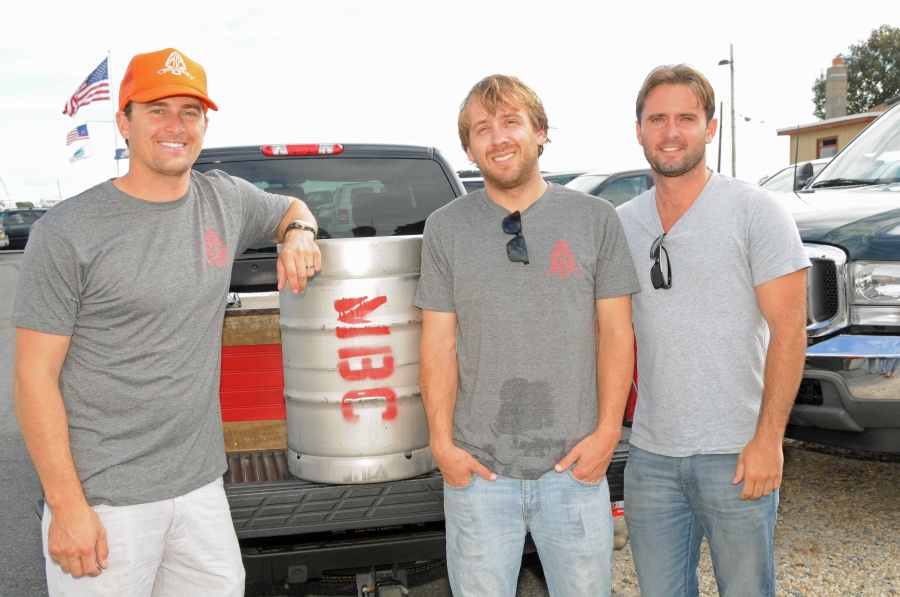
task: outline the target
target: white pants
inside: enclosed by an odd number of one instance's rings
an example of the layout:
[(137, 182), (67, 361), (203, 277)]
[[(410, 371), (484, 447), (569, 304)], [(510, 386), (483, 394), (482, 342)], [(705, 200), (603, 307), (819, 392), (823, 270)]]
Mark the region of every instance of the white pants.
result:
[(74, 578), (52, 561), (46, 549), (51, 513), (45, 504), (42, 531), (49, 597), (89, 596), (194, 597), (200, 595), (243, 596), (245, 574), (227, 500), (224, 492), (223, 481), (219, 479), (183, 496), (153, 503), (117, 507), (102, 505), (93, 507), (106, 530), (109, 548), (108, 567), (97, 577)]

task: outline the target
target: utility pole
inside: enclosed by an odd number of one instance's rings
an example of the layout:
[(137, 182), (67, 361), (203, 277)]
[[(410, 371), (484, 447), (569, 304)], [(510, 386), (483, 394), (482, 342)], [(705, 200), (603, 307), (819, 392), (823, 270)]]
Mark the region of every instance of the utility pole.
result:
[(731, 104), (731, 118), (732, 168), (732, 177), (736, 177), (736, 138), (735, 134), (736, 130), (735, 121), (734, 81), (734, 69), (733, 48), (733, 44), (730, 44), (730, 60), (721, 60), (718, 65), (730, 65)]
[[(722, 144), (722, 134), (721, 129), (719, 129), (718, 152), (717, 173), (721, 173)], [(720, 101), (720, 108), (718, 113), (721, 119), (723, 108), (723, 102)]]

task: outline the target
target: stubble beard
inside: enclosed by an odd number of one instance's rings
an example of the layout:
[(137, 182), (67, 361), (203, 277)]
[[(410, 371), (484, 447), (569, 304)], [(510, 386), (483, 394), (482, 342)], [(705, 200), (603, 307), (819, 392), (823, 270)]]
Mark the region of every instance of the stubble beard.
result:
[(688, 173), (698, 166), (704, 158), (706, 149), (704, 145), (686, 147), (687, 153), (682, 160), (675, 162), (671, 162), (665, 163), (661, 160), (657, 159), (645, 145), (644, 149), (644, 154), (653, 171), (663, 176), (672, 178), (681, 176)]
[(153, 171), (158, 174), (165, 176), (176, 177), (180, 177), (190, 171), (190, 167), (174, 167), (158, 164), (154, 164)]
[[(529, 181), (538, 162), (538, 153), (535, 147), (532, 155), (525, 156), (526, 160), (523, 160), (522, 167), (515, 171), (509, 172), (507, 177), (503, 178), (495, 174), (490, 170), (477, 163), (485, 182), (498, 189), (509, 190), (517, 188), (524, 185)], [(489, 157), (488, 162), (492, 163)]]
[(154, 157), (149, 164), (151, 170), (157, 174), (172, 177), (179, 177), (183, 176), (191, 170), (193, 162), (187, 163), (187, 160), (183, 161), (179, 160), (165, 160), (158, 157)]

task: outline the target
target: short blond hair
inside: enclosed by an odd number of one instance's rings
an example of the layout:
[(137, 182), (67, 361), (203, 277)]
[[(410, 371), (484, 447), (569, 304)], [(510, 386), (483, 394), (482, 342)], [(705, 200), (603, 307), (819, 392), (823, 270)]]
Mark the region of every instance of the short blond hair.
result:
[[(458, 132), (463, 150), (468, 150), (470, 138), (470, 123), (468, 117), (468, 109), (476, 102), (480, 102), (489, 114), (496, 114), (503, 106), (517, 110), (525, 107), (536, 130), (548, 132), (548, 120), (543, 104), (535, 92), (516, 77), (496, 74), (484, 78), (473, 86), (460, 107), (458, 119)], [(539, 146), (538, 155), (542, 154), (544, 146)], [(551, 142), (547, 137), (546, 142)]]

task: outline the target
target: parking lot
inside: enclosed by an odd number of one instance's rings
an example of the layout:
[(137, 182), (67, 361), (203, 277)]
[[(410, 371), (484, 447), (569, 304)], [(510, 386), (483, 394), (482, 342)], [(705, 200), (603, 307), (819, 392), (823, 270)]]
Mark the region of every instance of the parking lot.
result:
[[(824, 449), (787, 440), (785, 448), (786, 463), (776, 540), (776, 553), (779, 594), (792, 597), (900, 595), (900, 457)], [(12, 406), (11, 389), (14, 331), (0, 328), (0, 482), (0, 535), (4, 554), (0, 561), (0, 596), (33, 597), (45, 595), (39, 528), (33, 505), (41, 491), (20, 437)], [(247, 596), (318, 596), (355, 595), (355, 587), (347, 584), (329, 585), (317, 583), (287, 587), (270, 585), (248, 587)], [(640, 596), (629, 548), (615, 554), (613, 577), (614, 596), (621, 597)], [(410, 577), (411, 597), (434, 597), (450, 595), (445, 568), (440, 567)], [(539, 563), (533, 558), (527, 558), (520, 577), (519, 597), (535, 597), (548, 595), (541, 579)], [(704, 552), (700, 573), (701, 595), (716, 595), (710, 560)]]

